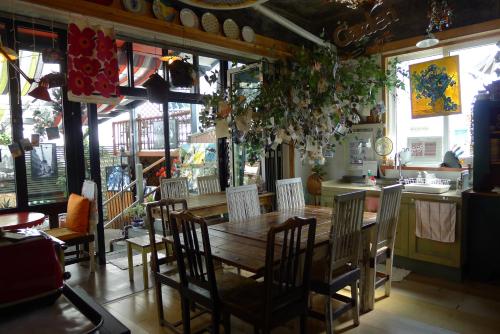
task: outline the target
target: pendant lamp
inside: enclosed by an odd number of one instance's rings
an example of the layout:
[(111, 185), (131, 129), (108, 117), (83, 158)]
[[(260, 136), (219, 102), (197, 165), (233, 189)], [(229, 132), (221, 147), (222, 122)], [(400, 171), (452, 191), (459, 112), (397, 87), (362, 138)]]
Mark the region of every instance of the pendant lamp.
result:
[(436, 38), (431, 32), (427, 32), (427, 33), (423, 39), (416, 43), (416, 47), (421, 48), (428, 48), (436, 45), (439, 43), (439, 39)]

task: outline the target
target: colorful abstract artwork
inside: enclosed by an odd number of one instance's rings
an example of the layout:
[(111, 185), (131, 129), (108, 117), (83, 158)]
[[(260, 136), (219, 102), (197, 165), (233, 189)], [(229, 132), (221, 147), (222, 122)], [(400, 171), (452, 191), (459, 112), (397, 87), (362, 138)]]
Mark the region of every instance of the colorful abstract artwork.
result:
[(458, 56), (450, 56), (421, 63), (410, 65), (411, 98), (412, 118), (432, 117), (457, 114), (461, 113), (460, 87), (459, 70), (459, 60)]
[(85, 24), (70, 23), (68, 27), (68, 48), (67, 52), (68, 66), (68, 99), (77, 102), (94, 103), (117, 104), (119, 101), (118, 84), (119, 86), (118, 73), (117, 49), (116, 47), (114, 30), (111, 28), (105, 28), (98, 26), (89, 26)]

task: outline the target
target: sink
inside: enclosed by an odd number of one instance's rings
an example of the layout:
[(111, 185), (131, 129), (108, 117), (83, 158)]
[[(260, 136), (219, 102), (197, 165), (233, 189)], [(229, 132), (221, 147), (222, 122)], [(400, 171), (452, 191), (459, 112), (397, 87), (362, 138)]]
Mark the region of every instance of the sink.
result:
[(449, 191), (450, 187), (450, 185), (438, 184), (423, 184), (411, 183), (413, 184), (409, 184), (405, 185), (404, 190), (408, 192), (414, 192), (425, 193), (438, 194), (443, 193)]

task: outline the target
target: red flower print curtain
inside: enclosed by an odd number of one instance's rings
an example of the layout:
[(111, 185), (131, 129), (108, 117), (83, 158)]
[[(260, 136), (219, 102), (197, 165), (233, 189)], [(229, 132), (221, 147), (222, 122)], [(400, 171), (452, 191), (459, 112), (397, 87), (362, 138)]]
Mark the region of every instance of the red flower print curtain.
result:
[(118, 90), (119, 82), (119, 77), (117, 55), (117, 51), (114, 32), (113, 28), (105, 28), (98, 26), (89, 26), (86, 24), (81, 24), (69, 23), (68, 30), (68, 99), (77, 102), (107, 104), (119, 104), (119, 98)]

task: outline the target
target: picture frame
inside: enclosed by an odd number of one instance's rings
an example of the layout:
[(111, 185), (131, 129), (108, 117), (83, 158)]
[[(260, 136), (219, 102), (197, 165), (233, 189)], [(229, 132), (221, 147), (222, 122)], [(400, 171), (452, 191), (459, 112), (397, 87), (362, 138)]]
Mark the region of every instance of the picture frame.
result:
[(30, 154), (31, 174), (32, 179), (37, 179), (57, 177), (58, 173), (57, 164), (57, 159), (56, 144), (52, 143), (40, 143), (38, 147), (34, 147)]

